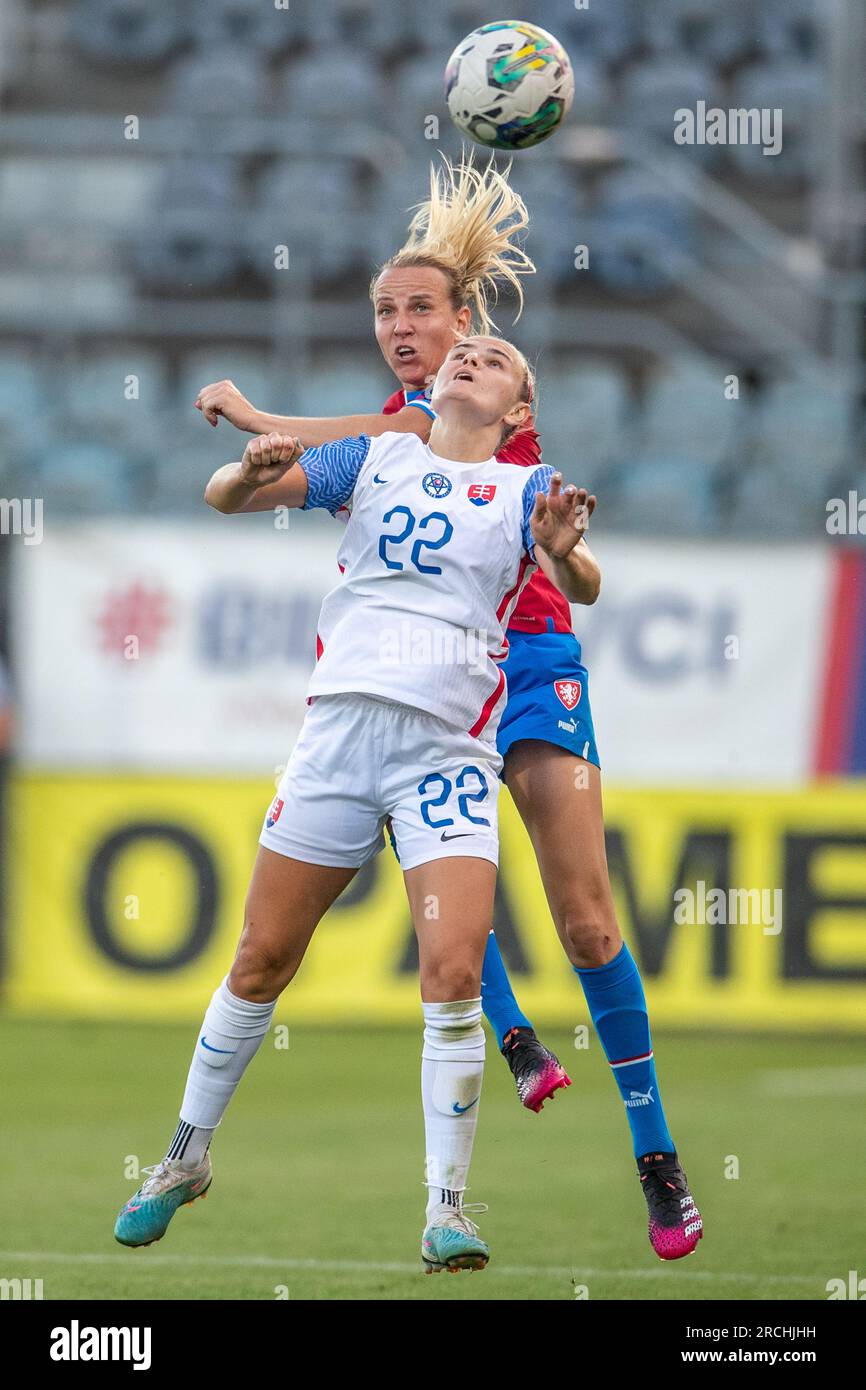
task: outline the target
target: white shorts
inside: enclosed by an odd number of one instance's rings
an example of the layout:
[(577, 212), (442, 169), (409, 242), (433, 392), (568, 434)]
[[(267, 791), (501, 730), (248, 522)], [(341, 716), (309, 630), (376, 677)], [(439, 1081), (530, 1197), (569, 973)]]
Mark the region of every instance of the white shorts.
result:
[(383, 848), (385, 823), (391, 817), (393, 838), (401, 868), (407, 870), (425, 862), (451, 856), (479, 857), (498, 863), (498, 799), (502, 761), (494, 743), (482, 741), (430, 714), (379, 697), (354, 693), (317, 696), (313, 701), (262, 828), (260, 843), (272, 851), (307, 862), (328, 866), (361, 867)]

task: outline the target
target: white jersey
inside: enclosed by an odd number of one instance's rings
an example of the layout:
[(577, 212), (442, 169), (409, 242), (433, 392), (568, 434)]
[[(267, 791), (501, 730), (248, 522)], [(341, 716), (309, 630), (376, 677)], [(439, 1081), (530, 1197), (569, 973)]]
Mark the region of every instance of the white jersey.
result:
[(536, 565), (529, 520), (537, 491), (548, 492), (552, 470), (544, 464), (531, 471), (491, 459), (470, 464), (440, 458), (414, 434), (388, 433), (376, 438), (348, 439), (305, 452), (299, 462), (309, 480), (306, 508), (321, 507), (348, 518), (338, 557), (343, 577), (322, 603), (317, 645), (318, 661), (309, 685), (309, 696), (350, 692), (381, 696), (427, 712), (484, 740), (493, 740), (506, 697), (505, 676), (499, 664), (508, 652), (505, 631), (510, 613)]

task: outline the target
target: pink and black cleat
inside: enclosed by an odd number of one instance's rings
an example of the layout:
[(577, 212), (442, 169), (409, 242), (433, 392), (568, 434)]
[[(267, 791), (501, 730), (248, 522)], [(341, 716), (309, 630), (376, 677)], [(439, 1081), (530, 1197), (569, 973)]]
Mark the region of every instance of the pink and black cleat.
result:
[(551, 1098), (557, 1090), (571, 1085), (571, 1081), (557, 1057), (538, 1040), (533, 1029), (525, 1027), (514, 1027), (505, 1036), (501, 1050), (515, 1079), (520, 1100), (525, 1107), (537, 1113), (541, 1111), (544, 1101)]
[(676, 1260), (692, 1253), (703, 1235), (703, 1222), (687, 1184), (687, 1179), (675, 1152), (669, 1153), (648, 1153), (638, 1159), (638, 1170), (649, 1212), (649, 1238), (655, 1252), (661, 1260)]

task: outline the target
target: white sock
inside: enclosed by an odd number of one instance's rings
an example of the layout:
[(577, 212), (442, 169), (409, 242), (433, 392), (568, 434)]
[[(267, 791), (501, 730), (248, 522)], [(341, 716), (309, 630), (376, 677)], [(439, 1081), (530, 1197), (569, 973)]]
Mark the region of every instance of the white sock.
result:
[(185, 1166), (194, 1167), (200, 1162), (245, 1070), (269, 1029), (276, 1002), (256, 1003), (237, 998), (228, 988), (226, 975), (212, 997), (199, 1032), (189, 1072), (180, 1113), (180, 1124), (172, 1142), (167, 1157), (179, 1158)]
[(482, 1009), (479, 999), (423, 1005), (425, 1025), (422, 1058), (422, 1098), (425, 1126), (426, 1150), (425, 1180), (428, 1188), (427, 1217), (441, 1201), (460, 1209), (466, 1185), (477, 1120), (485, 1055), (485, 1035), (481, 1025)]
[(195, 1168), (203, 1159), (209, 1147), (215, 1128), (196, 1127), (180, 1119), (174, 1136), (165, 1155), (166, 1159), (176, 1159), (186, 1168)]

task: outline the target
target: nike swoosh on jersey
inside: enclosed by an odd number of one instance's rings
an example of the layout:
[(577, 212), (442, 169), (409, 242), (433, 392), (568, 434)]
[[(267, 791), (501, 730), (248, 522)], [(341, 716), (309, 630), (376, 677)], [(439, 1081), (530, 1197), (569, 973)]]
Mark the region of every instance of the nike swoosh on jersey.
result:
[(374, 474), (373, 482), (377, 484), (385, 484), (388, 480), (381, 478), (378, 474)]
[(440, 837), (440, 841), (446, 841), (461, 838), (471, 837), (472, 832), (466, 832), (449, 835), (443, 831)]

